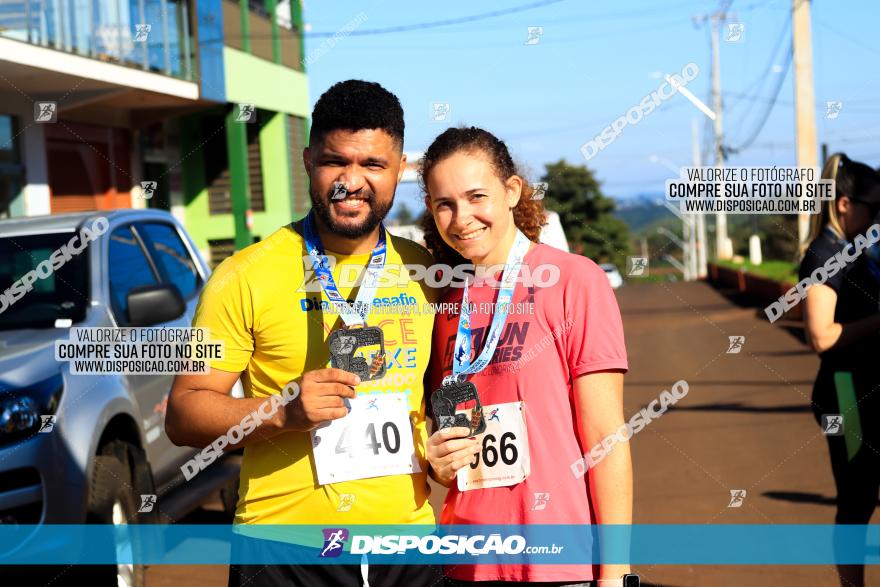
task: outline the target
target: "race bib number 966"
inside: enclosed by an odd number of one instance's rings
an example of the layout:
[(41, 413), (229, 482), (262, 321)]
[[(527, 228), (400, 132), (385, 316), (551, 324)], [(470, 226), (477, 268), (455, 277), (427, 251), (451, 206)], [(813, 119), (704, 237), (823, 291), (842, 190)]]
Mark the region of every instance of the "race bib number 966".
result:
[(485, 432), (477, 436), (481, 447), (475, 463), (461, 469), (457, 472), (457, 483), (459, 491), (464, 491), (481, 488), (509, 486), (522, 482), (530, 474), (530, 459), (523, 401), (501, 404), (483, 405), (483, 413), (486, 424)]

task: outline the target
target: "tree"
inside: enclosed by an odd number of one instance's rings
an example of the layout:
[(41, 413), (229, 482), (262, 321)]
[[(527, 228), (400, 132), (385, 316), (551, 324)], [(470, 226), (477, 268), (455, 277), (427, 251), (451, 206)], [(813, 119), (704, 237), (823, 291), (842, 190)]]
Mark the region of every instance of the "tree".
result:
[(414, 218), (411, 212), (405, 203), (401, 203), (398, 210), (397, 215), (397, 219), (401, 225), (413, 224)]
[(546, 173), (540, 180), (549, 183), (544, 203), (547, 209), (557, 212), (573, 251), (584, 255), (599, 263), (613, 263), (622, 270), (626, 268), (626, 257), (630, 254), (628, 226), (614, 216), (615, 202), (603, 194), (591, 170), (584, 165), (574, 166), (561, 159), (556, 163), (545, 165)]

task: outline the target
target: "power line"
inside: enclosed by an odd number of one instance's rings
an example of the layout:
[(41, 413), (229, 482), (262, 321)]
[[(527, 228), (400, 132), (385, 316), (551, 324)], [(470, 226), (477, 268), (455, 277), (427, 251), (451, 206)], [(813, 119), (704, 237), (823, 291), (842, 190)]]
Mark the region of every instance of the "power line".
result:
[(837, 36), (844, 39), (869, 51), (880, 55), (880, 50), (864, 43), (850, 35), (846, 34), (819, 20), (815, 20), (815, 22), (824, 28), (833, 33)]
[[(459, 34), (454, 44), (439, 45), (405, 44), (382, 45), (372, 44), (339, 44), (333, 49), (360, 52), (368, 51), (373, 52), (428, 51), (446, 52), (455, 51), (472, 51), (476, 49), (500, 49), (515, 46), (522, 46), (522, 39), (517, 38), (512, 40), (478, 44), (471, 44), (460, 41), (464, 34)], [(583, 33), (559, 37), (544, 35), (540, 42), (541, 46), (570, 44), (575, 43), (583, 44), (597, 39), (610, 38), (618, 38), (650, 31), (655, 31), (660, 27), (671, 26), (682, 22), (680, 18), (676, 18), (665, 21), (656, 21), (642, 27), (634, 27), (618, 30), (610, 30), (602, 29), (601, 33), (585, 35)], [(468, 39), (480, 40), (479, 35), (467, 35)]]
[[(415, 31), (473, 22), (489, 19), (534, 9), (558, 3), (566, 0), (543, 0), (538, 2), (534, 2), (502, 10), (498, 10), (465, 17), (428, 22), (372, 29), (346, 31), (346, 36), (365, 36)], [(339, 31), (332, 32), (313, 32), (305, 33), (305, 36), (319, 38), (340, 35)]]
[[(752, 95), (757, 95), (761, 87), (772, 71), (777, 59), (777, 54), (782, 46), (782, 42), (786, 39), (786, 32), (789, 31), (791, 24), (790, 18), (786, 18), (782, 28), (779, 33), (775, 44), (770, 54), (770, 60), (767, 66), (761, 74), (744, 92), (745, 96)], [(740, 120), (744, 122), (751, 110), (751, 105), (743, 115)], [(731, 105), (732, 108), (738, 101), (735, 101)]]
[[(545, 1), (508, 9), (479, 14), (467, 17), (392, 27), (352, 31), (345, 36), (361, 35), (359, 36), (402, 32), (407, 32), (411, 30), (422, 30), (458, 24), (464, 24), (525, 11), (564, 0), (545, 0)], [(676, 4), (663, 6), (662, 8), (646, 9), (590, 15), (574, 18), (562, 18), (542, 19), (542, 26), (555, 23), (574, 24), (583, 22), (588, 23), (599, 21), (616, 20), (630, 20), (657, 14), (668, 14), (673, 9), (692, 5), (692, 0)], [(323, 31), (303, 33), (308, 37), (331, 37), (340, 33)], [(749, 9), (759, 6), (759, 4), (749, 5)], [(654, 23), (656, 27), (659, 23)]]
[[(742, 101), (751, 102), (769, 103), (774, 101), (773, 97), (761, 96), (750, 96), (745, 94), (733, 92), (724, 92), (723, 95), (734, 97)], [(793, 102), (775, 100), (778, 105), (793, 106)]]
[(780, 91), (786, 77), (792, 61), (793, 56), (793, 52), (789, 50), (785, 63), (784, 70), (778, 77), (772, 100), (766, 107), (757, 126), (745, 141), (737, 147), (725, 147), (730, 153), (738, 153), (746, 149), (756, 140), (767, 121), (776, 103)]

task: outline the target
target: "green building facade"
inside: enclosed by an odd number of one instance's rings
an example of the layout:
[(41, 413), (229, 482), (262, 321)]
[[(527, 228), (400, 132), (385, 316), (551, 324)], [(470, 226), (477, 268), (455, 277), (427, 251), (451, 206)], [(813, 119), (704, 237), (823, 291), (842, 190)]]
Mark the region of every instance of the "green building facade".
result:
[[(307, 142), (307, 119), (309, 108), (307, 78), (304, 69), (301, 8), (299, 2), (292, 1), (289, 28), (279, 24), (276, 0), (265, 0), (264, 11), (255, 10), (253, 3), (221, 0), (223, 22), (222, 75), (202, 77), (203, 95), (208, 93), (207, 84), (221, 85), (225, 103), (182, 117), (179, 121), (179, 147), (182, 170), (183, 221), (205, 258), (214, 265), (233, 252), (265, 237), (281, 226), (303, 215), (309, 209), (308, 186), (300, 155)], [(251, 105), (254, 109), (249, 122), (242, 121)]]

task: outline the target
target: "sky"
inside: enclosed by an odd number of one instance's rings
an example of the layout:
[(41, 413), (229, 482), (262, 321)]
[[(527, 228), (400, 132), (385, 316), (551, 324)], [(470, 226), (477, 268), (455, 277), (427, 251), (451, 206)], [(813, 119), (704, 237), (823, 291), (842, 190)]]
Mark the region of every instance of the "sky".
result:
[[(712, 164), (711, 121), (678, 92), (635, 125), (628, 125), (612, 143), (587, 162), (579, 148), (661, 85), (665, 74), (679, 73), (691, 61), (700, 71), (686, 87), (711, 107), (710, 38), (708, 24), (695, 23), (693, 17), (717, 12), (721, 0), (634, 0), (626, 2), (497, 0), (478, 2), (448, 0), (442, 4), (396, 1), (304, 0), (307, 57), (314, 56), (307, 67), (311, 105), (335, 82), (351, 78), (377, 81), (400, 97), (406, 115), (405, 151), (423, 151), (447, 126), (478, 125), (503, 138), (531, 181), (538, 181), (545, 164), (564, 159), (573, 164), (587, 164), (602, 182), (604, 194), (620, 199), (663, 192), (665, 179), (675, 176), (673, 169), (693, 163), (692, 121), (698, 121), (705, 164)], [(738, 148), (755, 132), (771, 103), (768, 118), (750, 147), (728, 157), (728, 165), (795, 165), (795, 109), (791, 67), (785, 68), (790, 45), (791, 0), (733, 0), (727, 22), (744, 24), (740, 41), (727, 41), (727, 24), (721, 28), (720, 61), (725, 145)], [(813, 0), (812, 31), (818, 141), (877, 167), (880, 163), (880, 38), (880, 3), (875, 0)], [(452, 20), (457, 24), (398, 32), (370, 33), (374, 30)], [(468, 22), (460, 19), (537, 4), (541, 6)], [(432, 121), (433, 103), (449, 103), (447, 121)], [(415, 203), (418, 189), (411, 185), (399, 188), (398, 199)], [(826, 118), (827, 101), (843, 102), (836, 118)], [(543, 27), (537, 43), (527, 44), (529, 27)], [(320, 35), (340, 33), (332, 42)]]

